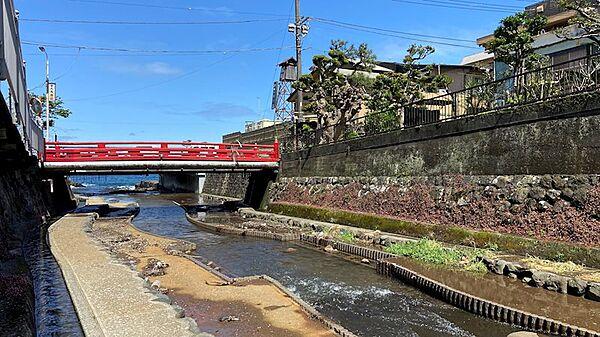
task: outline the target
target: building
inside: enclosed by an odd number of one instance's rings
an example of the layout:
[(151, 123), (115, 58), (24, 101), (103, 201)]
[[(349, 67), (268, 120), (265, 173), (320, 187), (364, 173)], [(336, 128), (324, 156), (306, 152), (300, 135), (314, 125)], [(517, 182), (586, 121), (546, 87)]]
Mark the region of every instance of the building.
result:
[[(525, 7), (525, 12), (545, 16), (547, 19), (547, 24), (543, 32), (536, 37), (532, 45), (540, 55), (547, 55), (553, 65), (588, 56), (598, 52), (598, 46), (591, 40), (586, 38), (580, 39), (569, 39), (562, 37), (557, 34), (557, 30), (564, 30), (571, 33), (568, 35), (576, 36), (578, 27), (569, 24), (570, 20), (577, 17), (577, 12), (570, 10), (566, 10), (559, 5), (557, 0), (545, 0)], [(493, 53), (483, 52), (466, 56), (460, 64), (480, 67), (486, 69), (494, 70), (495, 78), (499, 78), (506, 72), (506, 65), (500, 62), (495, 61)], [(494, 38), (493, 33), (477, 39), (477, 44), (483, 47), (488, 42)]]
[(234, 143), (251, 144), (257, 144), (264, 145), (273, 144), (276, 139), (280, 139), (284, 134), (286, 127), (288, 127), (289, 123), (275, 122), (271, 120), (263, 120), (255, 122), (247, 122), (244, 133), (239, 131), (228, 134), (222, 136), (222, 142), (230, 144)]
[[(450, 78), (451, 82), (447, 88), (437, 92), (431, 92), (423, 93), (424, 98), (432, 98), (450, 92), (463, 90), (471, 78), (481, 77), (485, 75), (485, 71), (479, 67), (471, 65), (459, 65), (441, 64), (437, 65), (417, 64), (412, 66), (423, 68), (432, 66), (432, 75), (444, 75)], [(377, 61), (375, 66), (370, 72), (355, 70), (352, 65), (346, 65), (337, 71), (341, 74), (349, 76), (352, 74), (359, 73), (370, 78), (374, 78), (382, 74), (398, 72), (405, 72), (408, 65), (403, 63), (384, 61)], [(318, 127), (317, 116), (304, 114), (304, 122), (309, 124), (313, 127)], [(369, 109), (365, 105), (355, 118), (359, 118), (365, 116), (369, 113)], [(294, 91), (287, 100), (295, 104), (296, 100), (296, 91)], [(310, 93), (305, 92), (303, 96), (305, 105), (311, 97)]]

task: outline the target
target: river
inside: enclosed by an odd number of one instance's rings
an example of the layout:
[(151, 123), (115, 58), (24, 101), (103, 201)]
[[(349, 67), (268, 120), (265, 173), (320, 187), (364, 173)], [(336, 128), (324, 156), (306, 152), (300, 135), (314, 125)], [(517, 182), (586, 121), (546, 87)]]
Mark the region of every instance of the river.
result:
[[(223, 272), (231, 276), (247, 276), (265, 274), (274, 278), (322, 313), (360, 336), (370, 337), (381, 336), (470, 336), (503, 337), (518, 329), (476, 316), (432, 298), (409, 286), (379, 275), (371, 268), (311, 249), (277, 241), (218, 234), (205, 231), (187, 221), (183, 210), (172, 202), (201, 203), (201, 199), (196, 195), (171, 195), (150, 193), (127, 196), (114, 195), (113, 198), (134, 200), (140, 204), (140, 213), (134, 220), (134, 225), (144, 231), (174, 238), (182, 239), (196, 243), (198, 248), (195, 254), (221, 267)], [(122, 189), (140, 180), (140, 176), (126, 179), (85, 178), (80, 177), (79, 181), (87, 185), (78, 192), (89, 195), (103, 193), (110, 188)], [(289, 247), (297, 249), (292, 253), (286, 252)]]

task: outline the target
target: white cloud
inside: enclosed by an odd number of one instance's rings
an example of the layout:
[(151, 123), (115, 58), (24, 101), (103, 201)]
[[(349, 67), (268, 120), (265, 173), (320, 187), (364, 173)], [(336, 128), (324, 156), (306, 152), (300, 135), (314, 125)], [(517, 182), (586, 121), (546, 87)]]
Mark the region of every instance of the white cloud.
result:
[(167, 63), (163, 62), (150, 62), (146, 63), (127, 63), (111, 64), (107, 66), (108, 70), (118, 73), (123, 73), (141, 75), (147, 75), (168, 76), (181, 74), (182, 70)]

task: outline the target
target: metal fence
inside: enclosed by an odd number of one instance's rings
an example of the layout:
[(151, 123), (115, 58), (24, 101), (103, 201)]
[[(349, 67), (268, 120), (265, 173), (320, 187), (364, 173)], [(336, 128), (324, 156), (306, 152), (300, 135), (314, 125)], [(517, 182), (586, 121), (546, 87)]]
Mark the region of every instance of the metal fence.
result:
[(22, 55), (19, 33), (18, 20), (12, 0), (1, 0), (0, 11), (1, 9), (0, 21), (2, 42), (0, 45), (0, 80), (7, 80), (9, 91), (9, 101), (6, 103), (13, 117), (13, 120), (19, 131), (23, 142), (30, 155), (42, 157), (44, 149), (44, 141), (42, 128), (40, 126), (38, 119), (30, 108), (29, 97), (27, 89), (25, 67)]
[(282, 151), (292, 151), (297, 148), (306, 148), (318, 145), (334, 143), (401, 129), (442, 122), (505, 109), (573, 94), (594, 91), (600, 87), (600, 54), (592, 55), (545, 67), (481, 84), (471, 86), (463, 90), (413, 102), (396, 109), (363, 115), (346, 122), (310, 130), (301, 130), (297, 137), (289, 136), (282, 140)]

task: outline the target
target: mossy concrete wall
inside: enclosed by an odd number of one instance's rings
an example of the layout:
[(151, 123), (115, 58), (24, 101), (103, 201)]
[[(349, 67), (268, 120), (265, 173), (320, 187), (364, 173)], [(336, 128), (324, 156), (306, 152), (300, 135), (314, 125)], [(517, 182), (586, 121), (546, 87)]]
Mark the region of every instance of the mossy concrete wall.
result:
[(466, 175), (503, 175), (590, 174), (600, 173), (600, 119), (600, 94), (585, 94), (543, 103), (408, 129), (327, 145), (322, 145), (301, 151), (283, 154), (282, 158), (281, 173), (284, 177), (401, 176), (457, 174)]

